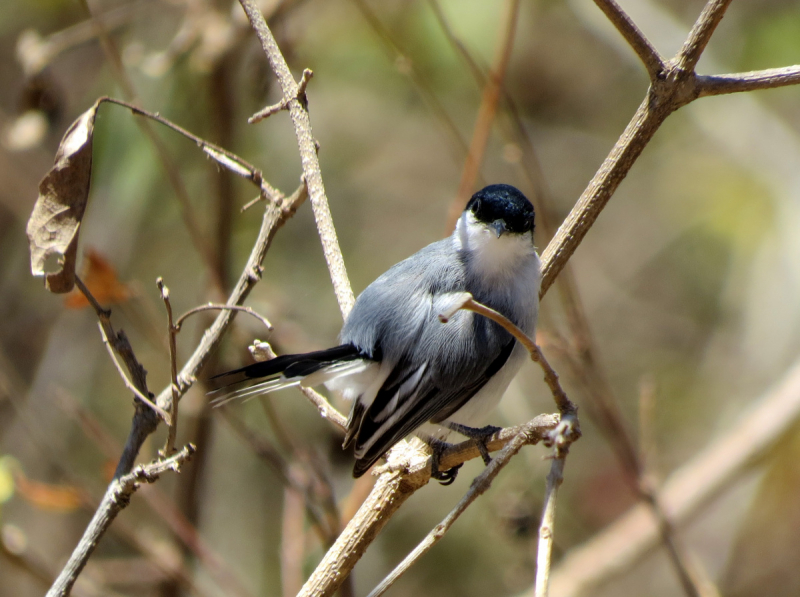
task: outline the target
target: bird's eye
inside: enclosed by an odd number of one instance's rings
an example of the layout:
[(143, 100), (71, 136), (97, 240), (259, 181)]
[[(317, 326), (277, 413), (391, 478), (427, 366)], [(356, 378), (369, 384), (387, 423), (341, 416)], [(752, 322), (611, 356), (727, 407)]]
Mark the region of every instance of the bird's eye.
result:
[(480, 212), (481, 208), (481, 203), (480, 199), (477, 199), (473, 204), (471, 210), (473, 214), (477, 216)]

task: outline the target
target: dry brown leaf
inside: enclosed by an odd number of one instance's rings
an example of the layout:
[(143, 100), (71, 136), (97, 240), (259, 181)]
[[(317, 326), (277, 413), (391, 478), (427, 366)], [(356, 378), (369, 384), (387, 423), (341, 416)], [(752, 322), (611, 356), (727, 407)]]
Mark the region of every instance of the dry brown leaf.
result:
[(34, 276), (45, 277), (45, 285), (53, 293), (64, 293), (73, 289), (79, 229), (87, 203), (91, 177), (93, 128), (99, 102), (96, 102), (92, 107), (81, 115), (70, 127), (60, 143), (54, 166), (39, 184), (39, 196), (27, 225), (27, 232), (31, 254), (31, 269)]
[(86, 501), (84, 492), (79, 488), (68, 485), (56, 485), (43, 483), (29, 479), (20, 469), (16, 468), (13, 473), (16, 491), (18, 495), (37, 508), (45, 510), (65, 512), (73, 511), (81, 507)]
[[(84, 252), (85, 262), (82, 269), (81, 279), (90, 292), (101, 305), (106, 305), (124, 302), (130, 298), (131, 292), (127, 285), (119, 281), (115, 270), (111, 264), (104, 256), (94, 249), (86, 248)], [(89, 302), (82, 293), (74, 289), (65, 299), (64, 303), (67, 308), (78, 309), (90, 306)]]

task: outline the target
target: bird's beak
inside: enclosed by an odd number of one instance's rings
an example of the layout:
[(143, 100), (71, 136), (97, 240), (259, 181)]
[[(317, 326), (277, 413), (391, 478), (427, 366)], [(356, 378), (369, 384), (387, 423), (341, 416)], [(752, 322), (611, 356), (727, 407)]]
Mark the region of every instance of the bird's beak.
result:
[(509, 231), (508, 230), (504, 221), (499, 218), (489, 225), (490, 227), (495, 233), (498, 238), (505, 233)]

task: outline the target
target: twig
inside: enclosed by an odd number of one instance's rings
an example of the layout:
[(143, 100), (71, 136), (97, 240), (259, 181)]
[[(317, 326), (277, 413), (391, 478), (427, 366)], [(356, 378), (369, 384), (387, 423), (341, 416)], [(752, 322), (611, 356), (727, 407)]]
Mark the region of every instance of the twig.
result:
[(278, 79), (291, 116), (297, 138), (304, 176), (333, 286), (342, 315), (346, 319), (355, 301), (354, 295), (350, 286), (325, 192), (308, 112), (305, 105), (298, 99), (298, 86), (259, 8), (253, 0), (239, 0), (261, 43), (273, 71)]
[(263, 177), (263, 172), (239, 156), (194, 134), (160, 115), (143, 109), (129, 102), (106, 96), (99, 99), (98, 102), (112, 103), (126, 108), (136, 115), (150, 119), (161, 124), (194, 142), (206, 155), (231, 172), (255, 184), (266, 197), (273, 201), (278, 202), (284, 198), (283, 194), (267, 182)]
[(80, 542), (73, 552), (69, 560), (48, 592), (46, 597), (63, 597), (68, 595), (79, 574), (92, 554), (99, 540), (111, 524), (119, 512), (127, 506), (132, 495), (142, 483), (154, 483), (163, 472), (172, 471), (179, 472), (182, 464), (190, 458), (196, 448), (190, 444), (171, 457), (157, 460), (145, 465), (141, 465), (129, 473), (113, 480), (107, 490)]
[(507, 0), (506, 17), (503, 21), (493, 65), (484, 88), (470, 146), (463, 165), (462, 174), (458, 189), (448, 211), (447, 230), (451, 231), (474, 188), (476, 178), (481, 167), (504, 84), (505, 77), (513, 46), (517, 24), (520, 4), (519, 0)]
[(249, 314), (259, 320), (266, 328), (270, 333), (274, 329), (271, 323), (264, 317), (251, 308), (245, 306), (227, 305), (208, 303), (208, 304), (196, 307), (183, 314), (176, 320), (175, 325), (176, 331), (180, 331), (183, 323), (190, 316), (203, 311), (212, 310), (232, 310), (241, 311)]
[(622, 35), (641, 60), (649, 75), (651, 80), (655, 79), (665, 68), (664, 61), (659, 53), (625, 11), (619, 6), (615, 0), (595, 0), (595, 3)]
[(172, 391), (173, 396), (171, 414), (171, 422), (168, 423), (169, 428), (166, 443), (163, 452), (165, 456), (171, 455), (174, 450), (177, 430), (178, 412), (178, 404), (179, 398), (178, 393), (177, 368), (177, 357), (176, 336), (179, 329), (177, 325), (173, 323), (173, 314), (169, 294), (169, 289), (165, 286), (161, 277), (158, 277), (156, 282), (166, 309), (168, 317), (169, 348), (171, 369)]
[(546, 597), (548, 594), (552, 549), (554, 538), (554, 527), (557, 491), (563, 481), (563, 471), (565, 463), (565, 454), (553, 459), (550, 471), (547, 477), (543, 511), (538, 534), (537, 561), (534, 589), (534, 597)]
[(309, 69), (304, 69), (301, 79), (297, 87), (297, 92), (295, 96), (291, 98), (284, 97), (280, 102), (267, 107), (253, 115), (248, 120), (248, 124), (255, 124), (266, 118), (283, 110), (288, 110), (288, 104), (291, 99), (297, 99), (304, 103), (305, 92), (309, 81), (313, 77), (313, 72)]
[[(341, 430), (346, 431), (347, 423), (347, 418), (343, 415), (321, 394), (312, 388), (298, 384), (297, 389), (304, 394), (309, 401), (316, 407), (322, 419), (329, 420)], [(250, 351), (256, 360), (266, 360), (274, 358), (277, 356), (268, 342), (257, 341), (250, 347)]]
[(172, 422), (172, 418), (170, 414), (166, 412), (142, 393), (129, 379), (122, 367), (116, 355), (102, 323), (98, 321), (98, 327), (101, 333), (102, 339), (108, 353), (125, 385), (139, 400), (154, 411), (164, 420), (166, 424), (171, 426)]
[[(260, 279), (261, 264), (277, 231), (293, 214), (306, 197), (305, 185), (301, 184), (299, 188), (279, 206), (273, 203), (268, 203), (262, 220), (262, 224), (257, 238), (245, 267), (226, 304), (230, 306), (240, 306)], [(195, 381), (197, 375), (219, 342), (238, 311), (230, 309), (223, 309), (210, 327), (206, 330), (200, 343), (184, 365), (178, 375), (179, 393), (181, 397)], [(167, 388), (158, 395), (156, 403), (164, 408), (171, 407), (172, 394), (171, 388)], [(129, 441), (131, 451), (137, 453), (141, 444), (133, 429)]]
[[(169, 414), (147, 397), (146, 393), (149, 394), (146, 383), (146, 372), (135, 356), (126, 335), (121, 331), (116, 333), (110, 323), (111, 312), (101, 306), (77, 274), (75, 280), (76, 285), (84, 296), (94, 308), (99, 320), (98, 324), (100, 329), (102, 338), (110, 356), (125, 384), (139, 399), (141, 404), (149, 408), (167, 422), (171, 420)], [(125, 362), (126, 366), (134, 381), (130, 380), (122, 368), (116, 356), (117, 352)], [(122, 474), (118, 470), (115, 476)]]
[(470, 310), (490, 319), (500, 325), (527, 349), (533, 361), (538, 362), (545, 372), (545, 380), (553, 395), (560, 412), (564, 414), (577, 412), (577, 408), (568, 398), (558, 380), (558, 375), (550, 365), (533, 340), (507, 318), (497, 311), (486, 306), (474, 300), (471, 294), (464, 292), (453, 296), (451, 307), (445, 312), (439, 315), (440, 322), (446, 323), (453, 314), (461, 309)]

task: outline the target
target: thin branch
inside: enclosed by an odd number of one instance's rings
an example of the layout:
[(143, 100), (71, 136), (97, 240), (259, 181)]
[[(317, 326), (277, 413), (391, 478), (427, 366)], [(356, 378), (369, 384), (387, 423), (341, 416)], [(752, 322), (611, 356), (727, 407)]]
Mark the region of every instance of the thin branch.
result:
[(675, 64), (683, 71), (694, 71), (703, 51), (708, 43), (716, 28), (722, 19), (729, 5), (732, 0), (709, 0), (691, 30), (683, 46), (675, 58)]
[(239, 0), (261, 43), (272, 69), (278, 78), (284, 98), (288, 98), (288, 107), (295, 130), (304, 176), (328, 267), (337, 299), (343, 318), (347, 317), (355, 301), (346, 271), (329, 207), (321, 174), (316, 145), (312, 131), (308, 112), (304, 103), (298, 99), (298, 86), (259, 8), (253, 0)]
[(641, 60), (645, 67), (651, 80), (655, 79), (665, 68), (664, 60), (655, 48), (626, 12), (619, 6), (615, 0), (594, 0), (596, 4), (622, 35)]
[(216, 162), (233, 173), (255, 184), (268, 199), (277, 202), (283, 199), (283, 194), (263, 179), (263, 172), (239, 156), (194, 134), (160, 115), (143, 109), (131, 103), (111, 97), (105, 96), (97, 101), (115, 104), (129, 109), (133, 114), (147, 118), (159, 123), (191, 140)]
[[(343, 415), (321, 394), (312, 388), (301, 385), (296, 386), (317, 409), (319, 414), (322, 418), (330, 421), (342, 430), (346, 432), (347, 424), (347, 418)], [(272, 359), (277, 356), (268, 342), (260, 341), (257, 340), (249, 349), (254, 358), (260, 361)]]
[(140, 401), (159, 415), (164, 420), (166, 424), (171, 426), (173, 420), (170, 414), (165, 411), (143, 394), (129, 379), (116, 356), (115, 350), (112, 346), (102, 322), (98, 322), (98, 327), (101, 333), (101, 337), (109, 355), (125, 385)]
[(564, 414), (577, 412), (577, 407), (570, 401), (559, 382), (557, 373), (550, 365), (534, 341), (512, 322), (500, 313), (474, 300), (471, 294), (464, 292), (454, 296), (450, 308), (438, 317), (445, 324), (453, 314), (461, 309), (470, 310), (490, 319), (500, 325), (527, 349), (533, 361), (538, 362), (545, 372), (545, 380), (553, 395), (560, 412)]
[[(171, 421), (169, 414), (147, 397), (149, 393), (146, 383), (146, 372), (135, 356), (132, 348), (124, 332), (115, 332), (110, 322), (111, 311), (103, 308), (95, 298), (77, 274), (75, 280), (76, 285), (95, 310), (99, 320), (98, 323), (104, 343), (112, 360), (125, 384), (135, 395), (139, 400), (141, 404), (151, 409), (167, 422)], [(118, 360), (116, 354), (122, 357), (128, 370), (134, 381), (129, 379)], [(115, 476), (122, 474), (118, 470)]]
[[(261, 278), (261, 264), (277, 231), (294, 213), (307, 196), (305, 184), (301, 184), (295, 192), (279, 204), (267, 203), (258, 236), (240, 277), (226, 303), (227, 306), (240, 306)], [(235, 317), (238, 309), (223, 309), (209, 328), (205, 332), (200, 343), (184, 365), (178, 376), (181, 397), (194, 382), (201, 369)], [(156, 402), (160, 405), (168, 404), (171, 399), (171, 391), (168, 387), (160, 393)]]
[(173, 399), (172, 401), (171, 420), (168, 424), (169, 428), (166, 443), (163, 452), (165, 456), (171, 455), (174, 450), (177, 430), (179, 392), (178, 388), (177, 373), (177, 358), (176, 335), (178, 331), (178, 326), (173, 323), (173, 314), (169, 294), (169, 289), (165, 286), (161, 277), (159, 277), (156, 282), (166, 309), (168, 317), (168, 325), (169, 347), (171, 369), (172, 391)]
[(176, 331), (180, 331), (185, 320), (192, 315), (203, 311), (214, 310), (234, 310), (247, 313), (259, 320), (266, 328), (268, 332), (272, 332), (274, 328), (270, 322), (264, 317), (251, 308), (244, 306), (228, 305), (210, 303), (193, 308), (182, 315), (175, 321), (175, 327)]
[(537, 560), (534, 593), (534, 597), (547, 597), (548, 593), (554, 532), (556, 501), (558, 489), (563, 482), (563, 471), (565, 463), (565, 453), (553, 459), (550, 471), (546, 479), (546, 485), (543, 512), (538, 533)]
[(73, 552), (69, 560), (48, 592), (46, 597), (63, 597), (67, 596), (81, 571), (92, 554), (100, 539), (109, 527), (119, 512), (127, 506), (132, 495), (142, 483), (154, 483), (163, 472), (171, 471), (180, 472), (181, 465), (190, 458), (195, 450), (194, 446), (190, 444), (169, 458), (159, 459), (148, 464), (139, 466), (131, 472), (113, 480), (95, 513), (80, 542)]
[(297, 87), (297, 92), (295, 96), (291, 98), (284, 97), (280, 102), (267, 107), (253, 115), (248, 120), (248, 124), (255, 124), (266, 118), (283, 110), (288, 110), (288, 104), (291, 99), (297, 99), (303, 102), (308, 83), (313, 76), (313, 72), (309, 69), (304, 69), (301, 79)]
[(700, 90), (699, 97), (703, 97), (749, 91), (776, 88), (800, 83), (800, 65), (776, 68), (741, 73), (717, 75), (701, 75), (697, 77), (697, 84)]
[(503, 21), (493, 65), (484, 88), (470, 146), (463, 165), (462, 174), (458, 189), (448, 211), (447, 226), (448, 231), (452, 229), (473, 190), (484, 156), (504, 85), (505, 76), (510, 59), (516, 32), (520, 4), (519, 0), (507, 0), (506, 17)]

